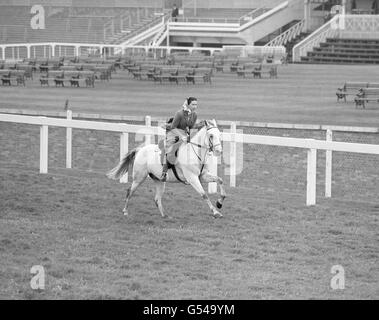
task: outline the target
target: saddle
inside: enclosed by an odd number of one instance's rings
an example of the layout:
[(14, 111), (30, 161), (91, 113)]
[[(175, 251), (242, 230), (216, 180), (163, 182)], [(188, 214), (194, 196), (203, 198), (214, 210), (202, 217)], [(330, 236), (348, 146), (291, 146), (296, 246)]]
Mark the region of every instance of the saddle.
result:
[[(160, 154), (160, 160), (162, 167), (164, 164), (166, 160), (168, 168), (168, 169), (172, 169), (173, 172), (177, 180), (185, 184), (189, 184), (185, 181), (184, 181), (179, 177), (175, 164), (170, 163), (166, 158), (166, 155), (165, 140), (163, 139), (158, 142), (158, 147), (161, 153)], [(175, 156), (177, 159), (179, 147), (181, 143), (182, 142), (177, 142), (176, 145), (177, 145), (175, 153)]]
[[(168, 167), (169, 169), (175, 166), (175, 164), (173, 164), (166, 160), (166, 144), (164, 139), (163, 139), (158, 142), (158, 147), (161, 153), (160, 156), (160, 161), (162, 165), (167, 161)], [(179, 142), (178, 144), (178, 142), (172, 147), (176, 147), (175, 156), (176, 158), (178, 155), (178, 153), (179, 147), (181, 143)]]

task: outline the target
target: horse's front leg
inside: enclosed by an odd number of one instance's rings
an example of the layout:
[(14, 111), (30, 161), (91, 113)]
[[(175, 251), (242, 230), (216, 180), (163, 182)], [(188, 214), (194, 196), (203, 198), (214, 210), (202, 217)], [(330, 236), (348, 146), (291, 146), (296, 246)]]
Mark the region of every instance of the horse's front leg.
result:
[(187, 180), (192, 186), (201, 196), (203, 200), (207, 203), (212, 212), (214, 217), (222, 217), (222, 215), (212, 204), (208, 196), (204, 190), (200, 182), (199, 178), (195, 175), (191, 175), (190, 177), (185, 176)]
[(223, 180), (220, 177), (209, 174), (209, 172), (204, 172), (201, 176), (201, 181), (206, 183), (215, 182), (220, 186), (220, 198), (217, 200), (216, 205), (218, 209), (221, 209), (225, 198), (226, 198), (226, 194), (225, 189), (223, 184)]

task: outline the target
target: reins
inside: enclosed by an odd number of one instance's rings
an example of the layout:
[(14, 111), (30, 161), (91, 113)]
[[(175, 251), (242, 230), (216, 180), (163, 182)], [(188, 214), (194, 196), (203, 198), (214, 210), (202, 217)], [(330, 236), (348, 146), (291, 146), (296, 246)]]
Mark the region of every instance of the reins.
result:
[[(202, 173), (206, 160), (208, 152), (213, 152), (215, 146), (221, 145), (219, 144), (221, 143), (214, 145), (211, 139), (210, 137), (209, 140), (209, 147), (195, 143), (191, 141), (188, 143), (190, 143), (193, 150), (199, 161), (200, 161), (201, 167), (200, 173)], [(195, 145), (201, 149), (203, 148), (207, 150), (205, 153), (203, 161), (200, 156), (197, 153), (194, 148)], [(207, 128), (207, 131), (214, 128), (218, 128), (214, 126), (211, 127)]]

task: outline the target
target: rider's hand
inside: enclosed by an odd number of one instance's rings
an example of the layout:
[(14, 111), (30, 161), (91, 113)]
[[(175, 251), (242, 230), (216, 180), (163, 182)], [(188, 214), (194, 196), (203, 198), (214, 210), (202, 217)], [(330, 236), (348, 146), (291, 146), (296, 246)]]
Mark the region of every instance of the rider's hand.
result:
[(186, 136), (182, 136), (181, 139), (183, 142), (187, 142), (187, 137)]

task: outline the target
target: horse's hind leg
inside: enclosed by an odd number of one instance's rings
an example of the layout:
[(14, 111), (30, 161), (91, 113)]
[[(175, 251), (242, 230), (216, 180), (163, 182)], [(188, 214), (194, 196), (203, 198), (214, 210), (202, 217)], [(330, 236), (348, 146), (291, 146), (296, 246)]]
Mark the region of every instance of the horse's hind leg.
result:
[(127, 191), (126, 195), (125, 206), (123, 210), (124, 215), (128, 215), (128, 204), (130, 199), (140, 184), (142, 184), (146, 177), (146, 176), (144, 177), (140, 177), (140, 179), (133, 180), (131, 187), (128, 188)]
[(165, 190), (165, 183), (163, 183), (159, 181), (155, 181), (156, 191), (155, 197), (154, 200), (160, 212), (162, 217), (168, 217), (164, 212), (164, 210), (162, 204), (162, 197)]

